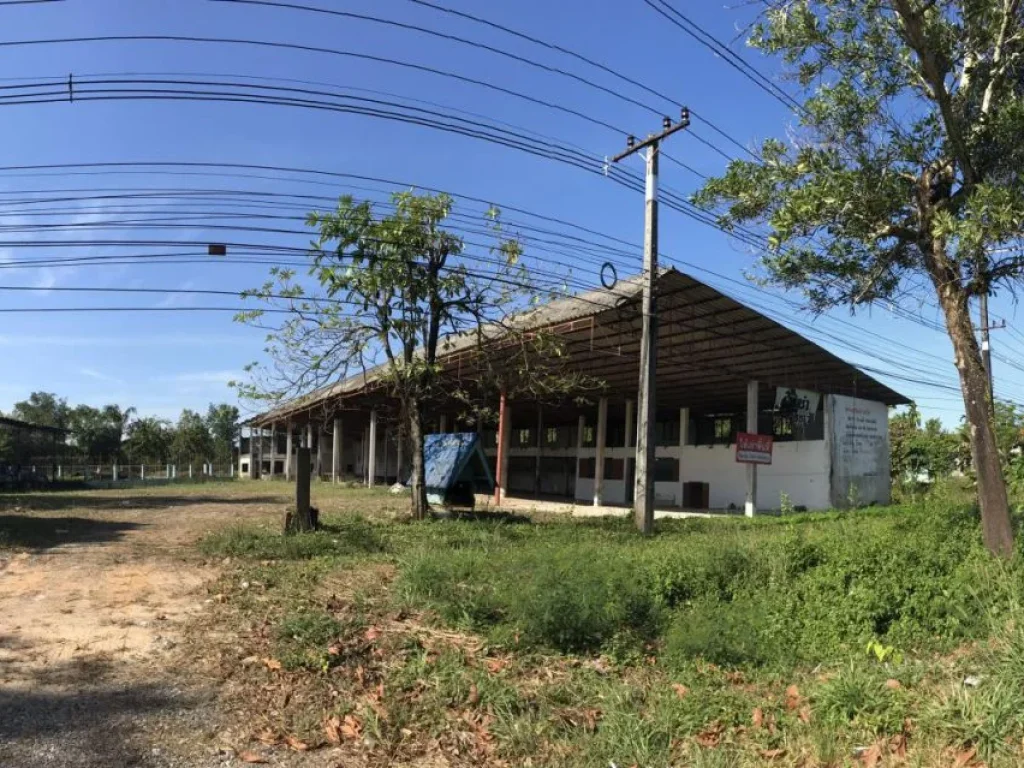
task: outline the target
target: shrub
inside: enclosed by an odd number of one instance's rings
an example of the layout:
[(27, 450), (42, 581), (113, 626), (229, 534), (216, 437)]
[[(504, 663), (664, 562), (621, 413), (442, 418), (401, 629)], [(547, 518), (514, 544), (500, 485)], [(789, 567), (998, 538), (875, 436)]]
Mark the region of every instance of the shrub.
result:
[(885, 686), (888, 675), (883, 667), (876, 666), (870, 667), (861, 663), (851, 663), (836, 676), (820, 686), (814, 695), (815, 710), (826, 724), (837, 726), (854, 725), (876, 734), (889, 734), (901, 732), (908, 709), (906, 693), (902, 688), (895, 689)]
[(689, 610), (678, 614), (667, 632), (665, 644), (666, 655), (672, 663), (681, 664), (695, 658), (701, 658), (722, 666), (763, 665), (773, 656), (774, 641), (762, 632), (767, 611), (761, 604), (745, 599), (737, 602), (725, 603), (711, 601), (701, 602)]

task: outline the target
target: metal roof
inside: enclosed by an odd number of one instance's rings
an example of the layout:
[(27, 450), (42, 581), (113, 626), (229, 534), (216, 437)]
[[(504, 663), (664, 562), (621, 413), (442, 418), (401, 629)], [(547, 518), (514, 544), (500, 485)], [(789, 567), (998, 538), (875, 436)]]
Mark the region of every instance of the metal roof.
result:
[[(843, 394), (895, 405), (910, 403), (907, 398), (807, 338), (691, 276), (674, 269), (662, 269), (655, 284), (658, 297), (657, 391), (659, 407), (743, 408), (747, 381), (756, 380), (765, 386), (797, 387), (827, 394)], [(546, 329), (563, 340), (568, 364), (606, 382), (609, 394), (634, 398), (639, 375), (642, 275), (620, 280), (612, 290), (600, 289), (564, 298), (524, 311), (510, 322), (519, 331)], [(249, 420), (255, 426), (302, 413), (336, 398), (343, 400), (367, 393), (385, 370), (382, 366), (316, 391)], [(479, 341), (477, 333), (466, 333), (443, 340), (438, 359), (451, 371)], [(502, 332), (485, 328), (484, 337), (496, 340)]]
[(63, 428), (33, 424), (31, 423), (11, 418), (0, 416), (0, 426), (5, 426), (28, 431), (47, 432), (55, 434), (66, 434), (70, 431)]

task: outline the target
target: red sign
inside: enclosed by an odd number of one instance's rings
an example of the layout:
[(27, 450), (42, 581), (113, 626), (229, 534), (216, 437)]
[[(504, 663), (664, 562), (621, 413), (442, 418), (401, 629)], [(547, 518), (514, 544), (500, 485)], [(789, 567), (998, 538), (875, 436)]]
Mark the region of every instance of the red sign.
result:
[(736, 437), (736, 461), (742, 463), (772, 465), (773, 440), (772, 436), (747, 433), (738, 433)]

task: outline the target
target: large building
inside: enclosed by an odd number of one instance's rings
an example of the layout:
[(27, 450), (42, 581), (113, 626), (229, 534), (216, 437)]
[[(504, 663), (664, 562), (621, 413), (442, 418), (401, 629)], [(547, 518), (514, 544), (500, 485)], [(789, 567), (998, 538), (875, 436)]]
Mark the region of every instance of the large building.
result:
[[(889, 502), (890, 485), (888, 407), (910, 402), (903, 396), (804, 337), (688, 275), (664, 269), (655, 281), (658, 300), (655, 490), (658, 508), (742, 508), (751, 501), (763, 508), (804, 507), (810, 509)], [(504, 420), (504, 428), (460, 424), (460, 404), (442, 402), (432, 409), (427, 432), (479, 431), (503, 496), (556, 499), (601, 506), (632, 503), (641, 322), (639, 277), (619, 281), (613, 288), (561, 299), (531, 310), (516, 320), (521, 330), (540, 330), (561, 340), (568, 366), (602, 385), (581, 403), (575, 397), (547, 404), (512, 396), (501, 410), (494, 392), (494, 407)], [(249, 421), (251, 437), (244, 439), (239, 474), (252, 477), (293, 476), (297, 446), (310, 445), (317, 474), (329, 479), (354, 478), (372, 485), (406, 479), (408, 453), (401, 440), (396, 406), (371, 370), (264, 413)], [(448, 374), (465, 377), (476, 339), (461, 336), (449, 344), (441, 361)], [(771, 463), (750, 471), (737, 450), (737, 440), (748, 446), (750, 433), (771, 437)], [(503, 450), (496, 444), (499, 431), (505, 435)]]

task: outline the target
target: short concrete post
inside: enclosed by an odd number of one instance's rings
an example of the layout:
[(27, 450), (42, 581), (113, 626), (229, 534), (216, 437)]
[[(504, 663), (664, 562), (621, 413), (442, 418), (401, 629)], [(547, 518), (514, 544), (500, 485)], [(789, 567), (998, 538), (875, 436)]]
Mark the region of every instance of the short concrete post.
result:
[(117, 463), (112, 464), (112, 480), (116, 483), (119, 479), (119, 468)]
[(140, 480), (145, 480), (145, 464), (141, 464), (140, 467)]
[(58, 464), (57, 469), (57, 474), (56, 472), (57, 479), (61, 479), (62, 477), (62, 466)]
[(190, 463), (188, 466), (188, 475), (189, 479), (193, 479), (193, 465)]

